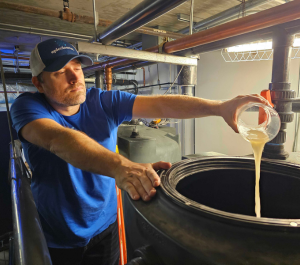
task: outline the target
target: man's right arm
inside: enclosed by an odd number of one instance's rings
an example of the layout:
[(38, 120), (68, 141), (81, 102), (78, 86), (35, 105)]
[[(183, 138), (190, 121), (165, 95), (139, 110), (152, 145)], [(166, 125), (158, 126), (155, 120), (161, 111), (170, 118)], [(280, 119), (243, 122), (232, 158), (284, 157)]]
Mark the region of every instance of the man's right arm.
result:
[(132, 199), (138, 199), (142, 196), (143, 200), (148, 200), (155, 195), (155, 188), (160, 184), (160, 180), (155, 171), (160, 168), (170, 168), (170, 163), (159, 162), (154, 164), (140, 164), (132, 162), (124, 157), (108, 150), (83, 133), (72, 129), (66, 128), (51, 119), (41, 118), (30, 122), (23, 127), (20, 132), (23, 138), (29, 142), (45, 149), (53, 153), (67, 162), (80, 169), (98, 174), (115, 178), (118, 187), (128, 192)]

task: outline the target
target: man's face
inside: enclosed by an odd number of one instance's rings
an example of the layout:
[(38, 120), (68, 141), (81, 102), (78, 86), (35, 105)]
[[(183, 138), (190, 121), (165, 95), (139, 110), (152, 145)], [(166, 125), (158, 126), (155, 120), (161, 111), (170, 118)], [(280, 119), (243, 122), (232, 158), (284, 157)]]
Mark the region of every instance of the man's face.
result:
[(85, 101), (86, 97), (86, 88), (84, 79), (84, 75), (82, 70), (80, 61), (78, 59), (74, 59), (68, 63), (65, 67), (56, 72), (43, 72), (42, 77), (43, 81), (41, 84), (41, 89), (38, 90), (44, 94), (50, 102), (63, 107), (80, 105)]

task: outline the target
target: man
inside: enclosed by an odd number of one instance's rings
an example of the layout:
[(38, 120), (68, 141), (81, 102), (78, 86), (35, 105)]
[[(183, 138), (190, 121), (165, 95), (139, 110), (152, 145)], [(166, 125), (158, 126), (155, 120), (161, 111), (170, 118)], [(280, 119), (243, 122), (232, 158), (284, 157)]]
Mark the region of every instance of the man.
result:
[(11, 113), (14, 127), (17, 131), (23, 146), (26, 159), (33, 173), (31, 187), (49, 249), (53, 265), (82, 264), (118, 264), (119, 254), (116, 218), (116, 198), (115, 185), (128, 192), (132, 199), (148, 201), (155, 195), (155, 188), (160, 185), (160, 179), (154, 170), (170, 168), (171, 164), (166, 162), (159, 162), (152, 164), (140, 164), (132, 162), (114, 152), (116, 146), (118, 125), (133, 118), (195, 118), (207, 116), (221, 116), (237, 133), (236, 111), (239, 107), (251, 101), (269, 104), (258, 95), (241, 96), (225, 102), (215, 101), (178, 95), (166, 96), (138, 96), (118, 91), (102, 91), (96, 87), (86, 90), (81, 63), (91, 66), (92, 62), (89, 57), (78, 54), (72, 45), (57, 39), (51, 39), (38, 44), (32, 52), (30, 62), (33, 83), (40, 92), (33, 94), (25, 93), (17, 98), (11, 108)]

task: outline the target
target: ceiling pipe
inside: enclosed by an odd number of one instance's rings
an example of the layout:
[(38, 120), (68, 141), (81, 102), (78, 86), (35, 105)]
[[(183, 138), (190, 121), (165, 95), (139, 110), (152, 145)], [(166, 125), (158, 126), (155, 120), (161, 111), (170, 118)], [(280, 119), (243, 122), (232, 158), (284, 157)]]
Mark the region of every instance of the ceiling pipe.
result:
[(166, 13), (182, 4), (188, 0), (145, 0), (139, 4), (132, 9), (116, 21), (110, 26), (97, 36), (101, 42), (106, 45), (110, 44), (116, 40), (132, 32), (138, 28), (148, 23)]
[[(233, 7), (215, 15), (201, 21), (195, 24), (193, 28), (197, 32), (201, 30), (201, 28), (208, 27), (210, 27), (210, 24), (215, 23), (221, 21), (225, 19), (234, 18), (240, 14), (241, 10), (241, 5), (238, 5)], [(245, 4), (244, 8), (245, 12), (249, 10), (269, 2), (273, 1), (275, 0), (250, 0), (245, 3)], [(178, 33), (187, 34), (189, 33), (189, 26), (185, 28), (180, 30)]]
[(0, 30), (22, 33), (31, 34), (42, 36), (55, 37), (66, 39), (86, 41), (90, 40), (93, 36), (78, 34), (73, 33), (58, 31), (50, 30), (38, 28), (23, 26), (16, 25), (4, 23), (0, 23)]
[[(174, 55), (181, 56), (185, 56), (189, 57), (198, 55), (202, 53), (210, 52), (226, 48), (233, 46), (240, 45), (251, 42), (262, 40), (268, 40), (272, 39), (273, 33), (275, 31), (280, 27), (291, 34), (296, 34), (300, 32), (300, 19), (282, 24), (278, 26), (275, 26), (256, 31), (229, 38), (211, 43), (205, 44), (189, 49), (174, 53)], [(118, 73), (124, 71), (131, 70), (135, 70), (147, 66), (152, 65), (155, 63), (146, 61), (144, 62), (137, 62), (133, 64), (120, 66), (113, 68), (113, 73)]]
[[(79, 15), (71, 12), (68, 8), (63, 11), (57, 11), (31, 6), (25, 5), (6, 2), (0, 2), (0, 8), (8, 9), (41, 15), (62, 19), (71, 22), (79, 22), (89, 24), (94, 24), (94, 17)], [(169, 37), (175, 39), (180, 38), (185, 36), (184, 34), (176, 33), (158, 29), (147, 27), (142, 27), (134, 31), (139, 33), (156, 36)], [(112, 21), (103, 19), (99, 19), (98, 26), (107, 27), (113, 23)]]
[[(202, 30), (206, 30), (208, 29), (219, 25), (222, 24), (229, 22), (233, 20), (239, 19), (240, 18), (239, 14), (236, 14), (236, 15), (226, 18), (217, 21), (201, 27), (197, 29), (196, 33), (197, 32), (202, 31)], [(250, 10), (252, 11), (248, 11), (246, 15), (248, 16), (249, 15), (255, 14), (259, 12), (261, 12), (261, 10)]]
[[(279, 25), (248, 33), (242, 34), (241, 35), (214, 42), (197, 46), (193, 48), (174, 53), (174, 55), (181, 56), (194, 56), (202, 53), (209, 52), (226, 48), (233, 46), (240, 45), (251, 42), (262, 40), (270, 40), (273, 36), (273, 32), (277, 30), (278, 26), (291, 34), (296, 34), (300, 32), (300, 19), (296, 20)], [(125, 67), (123, 71), (127, 70)]]
[[(164, 53), (173, 53), (192, 48), (202, 45), (222, 40), (243, 34), (266, 28), (284, 23), (295, 20), (300, 18), (300, 0), (296, 0), (286, 4), (268, 9), (255, 14), (244, 17), (215, 27), (210, 29), (193, 34), (177, 40), (165, 43), (163, 49)], [(106, 66), (115, 67), (122, 65), (131, 64), (137, 62), (134, 60), (119, 58), (114, 60), (110, 60), (96, 65), (84, 68), (84, 72), (98, 69)], [(159, 52), (159, 46), (148, 48), (146, 51), (155, 52)]]
[(181, 39), (170, 42), (165, 44), (164, 49), (165, 53), (173, 53), (177, 51), (184, 50), (190, 48), (195, 47), (199, 45), (235, 36), (245, 33), (250, 32), (272, 26), (295, 20), (300, 18), (300, 0), (296, 0), (286, 4), (274, 7), (252, 15), (247, 16), (234, 21), (229, 22), (204, 31), (199, 32)]

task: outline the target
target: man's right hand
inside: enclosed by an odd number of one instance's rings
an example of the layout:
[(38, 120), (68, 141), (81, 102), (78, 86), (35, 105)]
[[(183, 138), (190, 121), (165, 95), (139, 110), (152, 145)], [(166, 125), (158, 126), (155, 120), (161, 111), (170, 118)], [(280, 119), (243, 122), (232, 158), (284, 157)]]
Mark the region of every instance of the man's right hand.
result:
[(154, 189), (160, 185), (160, 179), (155, 170), (164, 169), (168, 169), (171, 167), (171, 163), (161, 161), (153, 164), (149, 163), (145, 164), (135, 163), (128, 160), (122, 162), (115, 172), (115, 177), (116, 183), (119, 188), (128, 192), (130, 196), (133, 200), (137, 200), (141, 198), (145, 201), (149, 201), (156, 193), (156, 189)]

